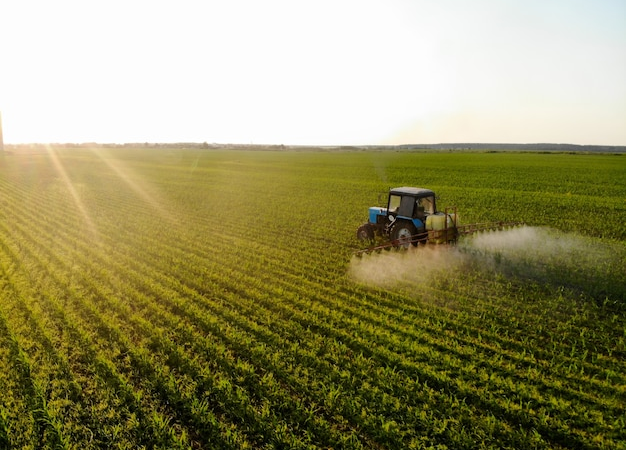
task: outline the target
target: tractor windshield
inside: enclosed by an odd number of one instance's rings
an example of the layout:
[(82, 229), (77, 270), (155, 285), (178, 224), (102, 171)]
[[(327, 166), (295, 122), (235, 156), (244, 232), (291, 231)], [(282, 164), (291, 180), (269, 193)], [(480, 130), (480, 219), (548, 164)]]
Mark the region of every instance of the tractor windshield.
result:
[(401, 201), (402, 196), (393, 194), (389, 196), (388, 211), (390, 213), (396, 214), (398, 211)]

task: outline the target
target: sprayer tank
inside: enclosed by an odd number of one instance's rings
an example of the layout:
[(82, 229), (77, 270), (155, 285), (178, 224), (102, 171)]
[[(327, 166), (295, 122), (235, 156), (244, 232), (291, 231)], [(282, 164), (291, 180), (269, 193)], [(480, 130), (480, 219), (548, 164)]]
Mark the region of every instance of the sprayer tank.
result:
[(457, 218), (455, 214), (446, 214), (439, 212), (438, 213), (429, 215), (426, 218), (426, 229), (428, 232), (428, 241), (434, 243), (444, 243), (455, 238), (455, 232), (454, 228), (457, 221)]

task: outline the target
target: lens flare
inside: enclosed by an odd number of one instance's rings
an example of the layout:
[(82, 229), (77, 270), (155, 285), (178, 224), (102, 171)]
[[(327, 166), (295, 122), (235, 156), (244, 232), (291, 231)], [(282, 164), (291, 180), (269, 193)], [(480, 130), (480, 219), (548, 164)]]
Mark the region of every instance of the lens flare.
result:
[(80, 196), (61, 161), (55, 149), (51, 145), (46, 145), (45, 148), (54, 166), (55, 170), (58, 174), (67, 190), (70, 194), (74, 203), (81, 215), (90, 233), (94, 236), (98, 236), (98, 231), (91, 217)]
[(165, 202), (155, 194), (148, 191), (151, 190), (156, 190), (140, 180), (140, 176), (124, 165), (104, 149), (98, 148), (93, 148), (93, 153), (113, 171), (133, 192), (157, 212), (163, 219), (172, 224), (177, 222), (176, 216), (163, 206)]

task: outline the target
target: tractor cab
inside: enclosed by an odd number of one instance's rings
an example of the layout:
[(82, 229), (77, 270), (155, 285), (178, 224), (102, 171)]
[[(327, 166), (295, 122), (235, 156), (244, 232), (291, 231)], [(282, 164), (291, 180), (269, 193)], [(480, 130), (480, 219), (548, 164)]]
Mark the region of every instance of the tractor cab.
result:
[(426, 220), (428, 216), (436, 214), (435, 194), (432, 190), (412, 187), (399, 187), (390, 189), (386, 207), (370, 207), (368, 222), (357, 229), (357, 237), (362, 240), (374, 240), (375, 236), (387, 236), (393, 239), (403, 236), (410, 236), (426, 232)]
[(408, 187), (395, 188), (390, 190), (387, 207), (388, 219), (392, 222), (399, 218), (412, 221), (418, 229), (423, 227), (426, 216), (432, 214), (436, 214), (435, 201), (435, 195), (433, 191), (427, 189)]

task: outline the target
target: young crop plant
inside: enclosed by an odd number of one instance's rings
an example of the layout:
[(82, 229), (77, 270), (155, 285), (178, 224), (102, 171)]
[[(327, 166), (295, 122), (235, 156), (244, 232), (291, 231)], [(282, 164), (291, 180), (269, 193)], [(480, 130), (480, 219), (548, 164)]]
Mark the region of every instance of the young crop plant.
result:
[[(8, 154), (0, 161), (0, 433), (0, 448), (176, 448), (180, 449), (249, 448), (364, 449), (463, 448), (611, 449), (624, 447), (623, 416), (626, 379), (624, 203), (626, 196), (626, 160), (620, 156), (581, 154), (395, 152), (381, 151), (264, 151), (145, 148), (74, 149)], [(438, 205), (457, 205), (461, 223), (501, 220), (526, 222), (521, 230), (480, 235), (454, 246), (437, 246), (352, 258), (359, 246), (353, 235), (367, 207), (392, 186), (425, 186), (439, 193)]]

